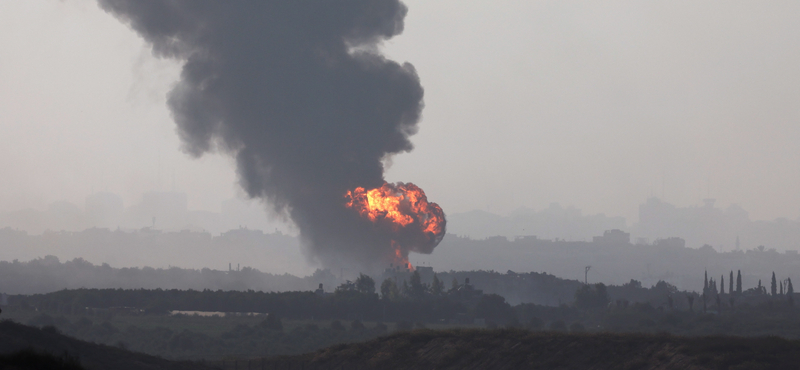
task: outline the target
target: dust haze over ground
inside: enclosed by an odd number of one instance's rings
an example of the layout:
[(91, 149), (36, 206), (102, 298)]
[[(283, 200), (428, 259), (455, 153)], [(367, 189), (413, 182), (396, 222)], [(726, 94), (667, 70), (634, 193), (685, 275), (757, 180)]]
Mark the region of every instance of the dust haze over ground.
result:
[(239, 182), (249, 196), (265, 199), (277, 212), (288, 216), (298, 228), (310, 258), (330, 267), (383, 265), (393, 253), (389, 236), (344, 207), (343, 194), (356, 187), (375, 188), (384, 184), (383, 159), (413, 149), (408, 137), (414, 134), (421, 115), (423, 91), (413, 66), (387, 60), (377, 50), (377, 44), (402, 32), (406, 7), (397, 0), (333, 2), (246, 2), (224, 3), (201, 1), (149, 2), (118, 0), (100, 0), (101, 7), (132, 27), (152, 45), (155, 55), (185, 61), (179, 83), (170, 91), (168, 102), (186, 153), (196, 157), (219, 150), (235, 157)]

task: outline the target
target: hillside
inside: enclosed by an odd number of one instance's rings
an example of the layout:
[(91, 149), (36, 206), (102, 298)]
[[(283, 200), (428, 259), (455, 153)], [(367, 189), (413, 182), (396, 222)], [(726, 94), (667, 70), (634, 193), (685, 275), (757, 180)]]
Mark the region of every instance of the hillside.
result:
[(8, 356), (1, 356), (31, 349), (39, 353), (47, 353), (59, 356), (66, 354), (79, 360), (82, 367), (88, 370), (112, 369), (119, 370), (178, 370), (203, 369), (204, 367), (197, 364), (168, 361), (157, 357), (127, 351), (123, 349), (86, 342), (62, 335), (52, 328), (39, 329), (4, 320), (0, 322), (0, 355), (4, 362)]
[(572, 334), (515, 330), (466, 330), (436, 331), (424, 330), (401, 333), (363, 343), (336, 346), (307, 355), (274, 358), (269, 365), (279, 368), (350, 369), (435, 369), (439, 370), (522, 369), (734, 369), (796, 369), (800, 359), (800, 342), (771, 337), (755, 338), (727, 337), (682, 337), (665, 335), (621, 334)]

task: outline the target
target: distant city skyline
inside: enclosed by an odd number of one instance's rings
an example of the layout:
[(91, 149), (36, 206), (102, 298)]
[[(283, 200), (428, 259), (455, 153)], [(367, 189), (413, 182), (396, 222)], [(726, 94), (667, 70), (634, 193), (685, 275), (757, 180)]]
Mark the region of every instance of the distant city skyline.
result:
[[(512, 239), (529, 236), (552, 240), (589, 241), (609, 230), (618, 229), (631, 233), (631, 243), (652, 243), (659, 239), (678, 237), (685, 240), (687, 247), (698, 248), (707, 243), (719, 251), (754, 249), (760, 245), (781, 251), (800, 249), (800, 220), (785, 218), (770, 220), (758, 220), (751, 218), (748, 211), (737, 204), (719, 204), (713, 199), (705, 198), (701, 204), (689, 205), (675, 205), (656, 197), (649, 197), (639, 205), (637, 217), (629, 219), (618, 215), (600, 213), (592, 214), (573, 206), (554, 203), (539, 209), (520, 207), (511, 212), (503, 214), (478, 209), (449, 215), (447, 233), (477, 239), (502, 236)], [(179, 191), (150, 191), (142, 194), (137, 202), (126, 204), (118, 194), (100, 192), (90, 195), (80, 204), (63, 201), (54, 202), (42, 209), (25, 209), (0, 213), (0, 228), (9, 227), (23, 230), (31, 234), (39, 234), (45, 231), (80, 231), (94, 227), (111, 229), (134, 230), (149, 228), (171, 232), (186, 230), (195, 232), (202, 231), (215, 235), (240, 228), (297, 235), (295, 226), (268, 212), (259, 201), (239, 198), (231, 198), (221, 202), (218, 212), (190, 208), (187, 194)]]
[(190, 207), (186, 193), (177, 191), (149, 191), (142, 194), (138, 202), (125, 204), (120, 195), (108, 192), (100, 192), (88, 195), (83, 203), (77, 204), (63, 200), (50, 203), (43, 209), (27, 208), (0, 213), (0, 228), (9, 227), (21, 229), (33, 234), (38, 234), (46, 230), (55, 231), (80, 231), (94, 227), (99, 228), (131, 230), (146, 228), (170, 231), (204, 231), (217, 235), (233, 229), (246, 228), (268, 232), (279, 231), (289, 234), (295, 234), (293, 225), (283, 222), (275, 216), (271, 216), (259, 201), (239, 198), (232, 198), (222, 201), (217, 211), (198, 210)]

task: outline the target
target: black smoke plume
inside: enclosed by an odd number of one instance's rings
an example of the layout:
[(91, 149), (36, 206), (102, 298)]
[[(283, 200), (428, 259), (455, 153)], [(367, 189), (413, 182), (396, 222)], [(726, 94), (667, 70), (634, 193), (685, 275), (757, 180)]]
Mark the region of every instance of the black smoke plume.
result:
[[(184, 61), (180, 80), (167, 97), (185, 151), (197, 158), (207, 152), (222, 151), (235, 157), (240, 184), (251, 197), (264, 199), (281, 214), (288, 215), (298, 226), (310, 257), (328, 267), (351, 266), (378, 268), (392, 253), (390, 237), (343, 206), (345, 192), (356, 187), (375, 188), (384, 184), (383, 158), (413, 149), (408, 137), (415, 134), (423, 105), (423, 90), (413, 66), (388, 60), (378, 52), (379, 43), (401, 33), (407, 9), (399, 0), (268, 0), (246, 1), (174, 0), (99, 0), (100, 7), (128, 25), (152, 45), (154, 55)], [(430, 253), (431, 245), (421, 249)]]

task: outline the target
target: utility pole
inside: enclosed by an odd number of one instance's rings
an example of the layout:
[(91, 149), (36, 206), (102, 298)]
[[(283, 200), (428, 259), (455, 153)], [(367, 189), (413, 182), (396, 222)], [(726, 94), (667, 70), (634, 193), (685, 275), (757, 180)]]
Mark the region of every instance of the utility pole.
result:
[(585, 284), (589, 285), (588, 284), (588, 273), (591, 268), (591, 266), (590, 265), (585, 267)]

